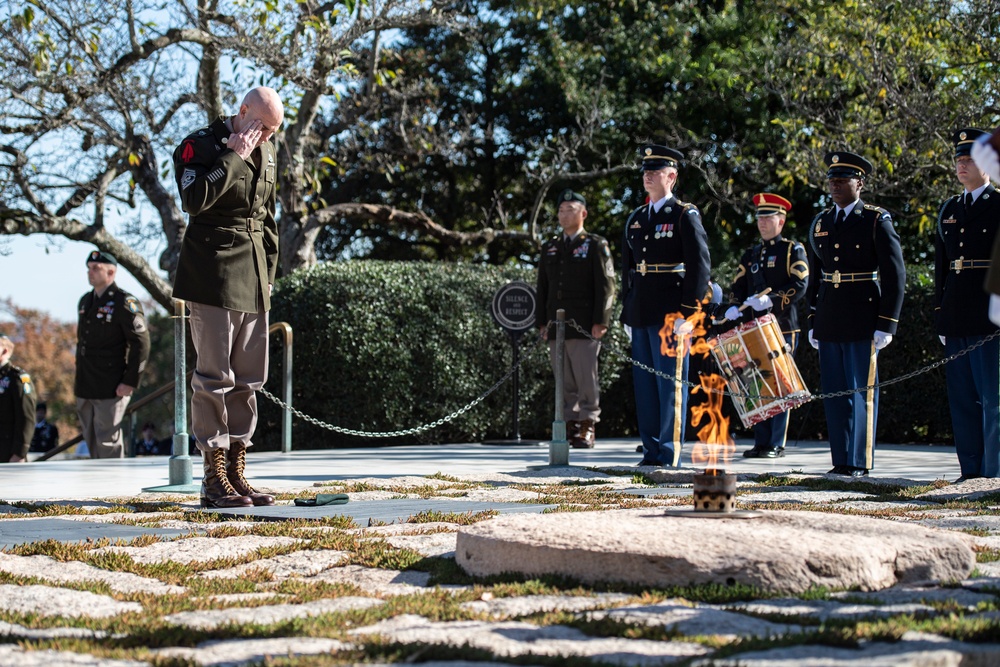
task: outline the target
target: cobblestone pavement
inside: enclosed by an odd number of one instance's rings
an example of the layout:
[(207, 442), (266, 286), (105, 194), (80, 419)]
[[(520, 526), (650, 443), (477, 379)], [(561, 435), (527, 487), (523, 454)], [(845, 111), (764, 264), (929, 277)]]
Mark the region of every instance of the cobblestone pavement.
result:
[[(196, 497), (143, 494), (87, 500), (10, 500), (0, 486), (0, 535), (16, 535), (0, 553), (0, 665), (318, 665), (416, 663), (457, 667), (488, 664), (811, 666), (996, 665), (1000, 657), (1000, 480), (972, 480), (962, 484), (879, 476), (858, 480), (794, 471), (779, 462), (760, 474), (742, 466), (738, 502), (741, 509), (836, 513), (911, 523), (963, 536), (976, 552), (977, 567), (966, 580), (909, 584), (876, 591), (813, 589), (797, 598), (740, 585), (702, 585), (652, 589), (621, 583), (588, 585), (562, 578), (506, 575), (474, 580), (455, 563), (456, 535), (464, 527), (502, 515), (483, 506), (521, 504), (529, 511), (569, 512), (688, 506), (691, 473), (620, 465), (519, 470), (346, 477), (279, 485), (278, 504), (288, 508), (284, 520), (230, 519), (198, 510)], [(342, 515), (348, 506), (329, 506), (326, 516), (297, 517), (292, 498), (345, 492), (353, 503), (433, 502), (434, 511), (417, 511), (392, 523), (355, 521)], [(30, 526), (53, 526), (45, 540)], [(89, 529), (74, 540), (73, 526)]]

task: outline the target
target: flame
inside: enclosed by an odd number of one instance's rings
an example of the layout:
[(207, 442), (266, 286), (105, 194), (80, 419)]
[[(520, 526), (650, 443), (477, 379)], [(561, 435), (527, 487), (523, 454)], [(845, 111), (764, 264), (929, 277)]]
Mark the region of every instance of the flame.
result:
[(690, 334), (680, 337), (676, 336), (674, 332), (675, 321), (684, 317), (682, 313), (668, 313), (664, 319), (664, 325), (659, 332), (661, 343), (660, 349), (661, 355), (674, 357), (686, 354), (699, 354), (704, 357), (710, 352), (711, 346), (704, 340), (708, 330), (705, 325), (705, 311), (698, 311), (687, 319), (695, 326)]
[(729, 419), (723, 415), (722, 406), (724, 396), (722, 392), (727, 387), (723, 377), (717, 374), (709, 374), (700, 376), (700, 387), (692, 388), (692, 394), (698, 391), (704, 391), (708, 399), (702, 404), (692, 406), (692, 425), (697, 426), (707, 417), (708, 422), (697, 431), (698, 443), (692, 450), (692, 461), (696, 466), (706, 466), (706, 474), (721, 474), (720, 469), (725, 467), (730, 461), (735, 451), (735, 443), (729, 436)]

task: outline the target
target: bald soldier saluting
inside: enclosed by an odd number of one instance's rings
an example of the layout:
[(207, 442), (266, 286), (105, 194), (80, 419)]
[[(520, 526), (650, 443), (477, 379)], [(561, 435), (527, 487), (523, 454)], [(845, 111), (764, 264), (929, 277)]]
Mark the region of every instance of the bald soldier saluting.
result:
[(274, 504), (274, 497), (254, 490), (244, 478), (245, 456), (257, 423), (256, 391), (265, 383), (268, 364), (268, 314), (278, 258), (278, 234), (275, 215), (276, 151), (271, 139), (283, 121), (283, 105), (275, 90), (261, 86), (246, 93), (237, 115), (221, 118), (185, 138), (173, 154), (176, 179), (184, 211), (191, 217), (185, 233), (172, 296), (189, 302), (192, 339), (198, 356), (192, 384), (192, 428), (205, 462), (200, 504), (204, 507), (232, 507)]

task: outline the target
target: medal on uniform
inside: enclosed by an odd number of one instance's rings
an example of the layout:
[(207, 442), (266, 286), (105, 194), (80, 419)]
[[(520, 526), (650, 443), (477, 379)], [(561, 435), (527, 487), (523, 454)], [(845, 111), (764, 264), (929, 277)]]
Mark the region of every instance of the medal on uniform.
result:
[(666, 230), (665, 236), (669, 238), (673, 236), (673, 224), (666, 224), (665, 227), (667, 231)]

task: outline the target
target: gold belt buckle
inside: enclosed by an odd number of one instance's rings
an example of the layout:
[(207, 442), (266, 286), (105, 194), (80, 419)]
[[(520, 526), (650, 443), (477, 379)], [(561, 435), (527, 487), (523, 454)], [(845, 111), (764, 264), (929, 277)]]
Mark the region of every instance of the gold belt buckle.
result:
[(953, 265), (953, 269), (956, 273), (960, 273), (963, 267), (963, 259), (965, 258), (960, 257), (959, 259), (952, 262)]
[(840, 270), (835, 270), (832, 275), (832, 280), (833, 284), (838, 285), (841, 283), (841, 275), (839, 271)]
[(638, 270), (640, 274), (640, 275), (645, 276), (647, 272), (647, 265), (645, 260), (642, 260), (638, 266)]

